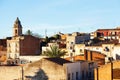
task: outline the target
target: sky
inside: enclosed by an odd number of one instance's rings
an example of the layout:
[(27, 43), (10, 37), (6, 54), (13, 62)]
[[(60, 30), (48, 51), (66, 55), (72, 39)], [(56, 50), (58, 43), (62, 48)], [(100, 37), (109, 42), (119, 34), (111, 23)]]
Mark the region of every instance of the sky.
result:
[(31, 30), (33, 33), (37, 33), (44, 37), (45, 35), (45, 31), (47, 31), (47, 35), (49, 36), (55, 34), (59, 32), (65, 33), (80, 32), (85, 32), (87, 33), (92, 32), (98, 29), (107, 28), (115, 28), (119, 26), (120, 26), (120, 0), (0, 0), (0, 38), (3, 38), (7, 37), (12, 36), (13, 26), (15, 21), (18, 16), (20, 20), (23, 28), (23, 32), (24, 34), (27, 30)]

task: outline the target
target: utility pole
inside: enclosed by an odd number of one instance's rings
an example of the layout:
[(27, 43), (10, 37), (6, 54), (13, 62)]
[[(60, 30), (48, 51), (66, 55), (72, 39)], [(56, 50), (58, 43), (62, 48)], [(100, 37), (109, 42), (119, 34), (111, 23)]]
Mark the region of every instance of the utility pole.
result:
[(24, 70), (22, 65), (21, 69), (22, 67), (22, 80), (24, 80)]
[(45, 29), (45, 38), (47, 35), (47, 29)]

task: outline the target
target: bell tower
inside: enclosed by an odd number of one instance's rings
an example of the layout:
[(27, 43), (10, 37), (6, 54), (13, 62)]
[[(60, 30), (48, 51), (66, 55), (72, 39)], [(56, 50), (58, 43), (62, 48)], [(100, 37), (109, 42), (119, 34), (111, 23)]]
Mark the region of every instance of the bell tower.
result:
[(18, 36), (22, 35), (22, 26), (20, 21), (18, 17), (17, 17), (16, 21), (14, 23), (13, 32), (13, 36)]

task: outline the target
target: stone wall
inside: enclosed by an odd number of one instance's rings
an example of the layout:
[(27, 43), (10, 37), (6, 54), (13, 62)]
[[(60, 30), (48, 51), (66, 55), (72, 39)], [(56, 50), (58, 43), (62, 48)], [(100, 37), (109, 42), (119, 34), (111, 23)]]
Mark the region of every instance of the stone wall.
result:
[(0, 80), (22, 80), (22, 67), (18, 66), (0, 66)]
[(44, 59), (31, 63), (25, 65), (15, 66), (0, 66), (0, 80), (66, 80), (66, 72), (65, 68), (66, 69), (63, 65), (52, 62), (45, 59)]
[(56, 63), (54, 63), (50, 61), (43, 59), (42, 58), (42, 62), (41, 66), (42, 70), (44, 70), (49, 79), (47, 80), (66, 80), (66, 73), (64, 68), (63, 65), (60, 65)]
[(27, 65), (22, 66), (24, 67), (20, 66), (0, 66), (0, 80), (48, 80), (47, 76), (46, 75), (42, 69), (41, 70), (39, 64), (38, 66), (34, 65), (36, 66), (31, 65), (33, 66), (29, 65), (31, 66)]

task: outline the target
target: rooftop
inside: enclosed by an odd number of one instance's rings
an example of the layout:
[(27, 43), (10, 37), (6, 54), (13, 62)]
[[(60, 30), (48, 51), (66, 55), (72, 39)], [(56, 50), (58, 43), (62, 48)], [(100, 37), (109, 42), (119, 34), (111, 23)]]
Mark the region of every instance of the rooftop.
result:
[(70, 61), (66, 60), (62, 58), (44, 58), (47, 60), (51, 61), (60, 65), (62, 65), (66, 63), (73, 63)]

